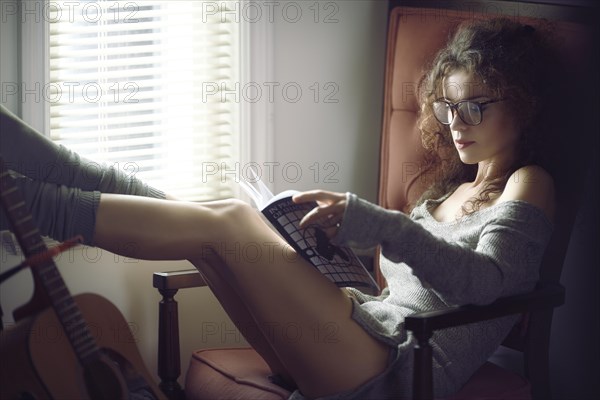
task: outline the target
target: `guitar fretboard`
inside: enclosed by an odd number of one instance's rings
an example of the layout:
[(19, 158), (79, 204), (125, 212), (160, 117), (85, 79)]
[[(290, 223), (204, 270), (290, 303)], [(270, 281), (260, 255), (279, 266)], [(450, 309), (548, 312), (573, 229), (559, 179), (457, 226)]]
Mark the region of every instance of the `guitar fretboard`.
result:
[[(43, 291), (47, 296), (61, 323), (65, 333), (80, 361), (84, 365), (99, 356), (99, 348), (87, 324), (52, 259), (31, 267), (32, 274), (37, 277), (35, 281), (41, 283)], [(27, 206), (25, 200), (14, 179), (5, 167), (4, 161), (0, 157), (0, 200), (15, 235), (25, 257), (30, 257), (48, 250)]]

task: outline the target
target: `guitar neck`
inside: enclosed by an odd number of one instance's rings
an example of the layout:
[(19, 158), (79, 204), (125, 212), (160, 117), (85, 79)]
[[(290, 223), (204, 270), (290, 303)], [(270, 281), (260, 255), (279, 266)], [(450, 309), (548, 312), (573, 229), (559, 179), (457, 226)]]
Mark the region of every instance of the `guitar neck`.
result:
[[(52, 259), (30, 266), (36, 286), (35, 291), (41, 290), (55, 311), (72, 346), (81, 363), (85, 365), (98, 357), (100, 350), (87, 324)], [(31, 214), (27, 208), (25, 200), (15, 181), (6, 168), (3, 159), (0, 157), (0, 200), (8, 219), (11, 224), (13, 232), (26, 258), (48, 251), (40, 232), (35, 223)]]

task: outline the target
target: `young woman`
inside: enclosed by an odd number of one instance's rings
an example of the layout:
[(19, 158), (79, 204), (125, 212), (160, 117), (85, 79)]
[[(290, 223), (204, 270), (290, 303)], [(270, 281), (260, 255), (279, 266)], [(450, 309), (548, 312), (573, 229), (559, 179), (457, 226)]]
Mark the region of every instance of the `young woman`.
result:
[[(187, 259), (199, 269), (228, 314), (281, 380), (297, 387), (291, 398), (381, 399), (411, 396), (413, 338), (403, 329), (405, 315), (453, 304), (486, 304), (500, 297), (531, 290), (537, 281), (539, 265), (552, 229), (554, 207), (553, 178), (535, 162), (545, 85), (543, 70), (547, 60), (541, 33), (532, 28), (501, 19), (462, 26), (434, 61), (421, 86), (422, 104), (420, 122), (425, 147), (430, 149), (429, 166), (441, 178), (409, 215), (385, 210), (349, 194), (314, 191), (295, 196), (295, 202), (317, 201), (321, 204), (307, 215), (302, 225), (319, 224), (336, 244), (364, 247), (382, 246), (381, 269), (389, 285), (379, 297), (369, 296), (353, 289), (340, 290), (294, 253), (248, 204), (235, 200), (200, 203), (167, 201), (163, 193), (103, 170), (83, 180), (37, 182), (30, 179), (22, 182), (42, 225), (44, 232), (60, 240), (82, 233), (88, 243), (127, 256), (148, 259)], [(436, 397), (454, 393), (495, 350), (516, 320), (511, 317), (438, 332), (432, 339)], [(2, 109), (2, 152), (10, 168), (26, 174), (20, 162), (23, 140), (30, 140), (27, 151), (41, 142), (50, 162), (62, 164), (76, 156), (63, 148), (57, 149)], [(25, 133), (16, 144), (5, 133), (4, 127)], [(251, 245), (256, 251), (250, 258), (240, 250)], [(293, 338), (285, 332), (293, 325)], [(126, 196), (122, 193), (156, 197)], [(50, 190), (52, 195), (39, 197)], [(78, 169), (86, 167), (79, 161)]]

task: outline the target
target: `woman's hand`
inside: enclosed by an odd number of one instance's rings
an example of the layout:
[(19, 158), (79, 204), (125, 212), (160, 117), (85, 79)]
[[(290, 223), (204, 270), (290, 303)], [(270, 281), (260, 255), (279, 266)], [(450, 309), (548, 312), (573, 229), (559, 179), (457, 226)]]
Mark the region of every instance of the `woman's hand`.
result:
[(319, 190), (315, 190), (297, 194), (293, 196), (293, 202), (300, 203), (315, 201), (318, 203), (318, 207), (316, 207), (304, 216), (300, 223), (300, 227), (304, 228), (310, 225), (317, 225), (331, 238), (336, 235), (343, 218), (347, 203), (345, 193), (338, 193)]

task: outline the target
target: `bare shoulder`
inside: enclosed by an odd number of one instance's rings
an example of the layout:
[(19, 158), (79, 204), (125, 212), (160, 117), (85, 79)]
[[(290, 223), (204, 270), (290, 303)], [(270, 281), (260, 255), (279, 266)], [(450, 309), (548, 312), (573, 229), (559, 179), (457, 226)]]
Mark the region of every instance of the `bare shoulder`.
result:
[(553, 220), (555, 208), (555, 204), (554, 181), (552, 177), (547, 171), (540, 167), (535, 165), (529, 165), (521, 168), (514, 172), (509, 179), (503, 192), (498, 201), (519, 200), (525, 201), (541, 209), (547, 216), (551, 220)]

